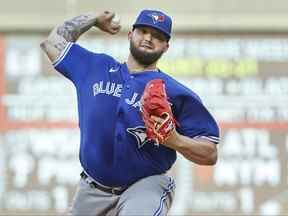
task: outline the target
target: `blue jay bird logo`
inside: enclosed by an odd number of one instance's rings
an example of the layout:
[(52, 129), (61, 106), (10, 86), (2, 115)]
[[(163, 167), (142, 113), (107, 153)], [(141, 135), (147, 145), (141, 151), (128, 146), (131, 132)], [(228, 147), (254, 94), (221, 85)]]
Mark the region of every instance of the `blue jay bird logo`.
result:
[(139, 127), (131, 128), (127, 128), (127, 132), (134, 136), (136, 139), (138, 144), (138, 148), (140, 148), (144, 146), (145, 144), (149, 142), (148, 137), (147, 139), (146, 128), (142, 126), (137, 126)]
[(158, 23), (159, 22), (164, 22), (165, 18), (165, 16), (161, 14), (151, 13), (153, 14), (149, 14), (149, 15), (152, 19), (154, 24)]

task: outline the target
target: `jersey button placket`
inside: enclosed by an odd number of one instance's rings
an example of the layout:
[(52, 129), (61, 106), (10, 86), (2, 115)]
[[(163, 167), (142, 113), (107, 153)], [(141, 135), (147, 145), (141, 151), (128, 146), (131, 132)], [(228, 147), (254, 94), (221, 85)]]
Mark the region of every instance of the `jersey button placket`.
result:
[(129, 78), (126, 82), (126, 87), (125, 87), (128, 91), (131, 87), (131, 82), (134, 82), (133, 78), (134, 80), (134, 76), (132, 75), (130, 75), (130, 80)]
[(116, 138), (117, 138), (118, 141), (121, 141), (122, 139), (122, 137), (120, 133), (118, 133)]
[[(122, 108), (120, 108), (117, 115), (118, 115), (118, 118), (121, 123), (123, 116), (123, 112)], [(122, 140), (121, 132), (119, 130), (118, 133), (116, 135), (117, 140), (120, 141)]]
[(124, 83), (124, 87), (119, 101), (118, 107), (119, 106), (117, 111), (117, 115), (116, 130), (115, 137), (118, 142), (121, 142), (123, 140), (123, 136), (122, 135), (124, 126), (123, 123), (124, 113), (123, 106), (125, 106), (125, 99), (127, 94), (127, 90), (131, 87), (130, 86), (128, 83), (128, 86), (129, 88), (127, 88), (127, 84), (125, 85)]

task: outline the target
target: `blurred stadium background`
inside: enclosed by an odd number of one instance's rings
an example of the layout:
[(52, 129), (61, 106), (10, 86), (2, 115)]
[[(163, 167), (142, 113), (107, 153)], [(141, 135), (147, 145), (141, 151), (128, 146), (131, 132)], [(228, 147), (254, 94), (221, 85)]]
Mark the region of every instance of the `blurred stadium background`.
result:
[(74, 88), (70, 82), (57, 74), (39, 48), (40, 41), (44, 39), (52, 28), (66, 19), (84, 12), (110, 10), (117, 12), (120, 16), (123, 28), (118, 36), (108, 36), (94, 29), (80, 39), (79, 43), (93, 51), (106, 52), (123, 61), (128, 53), (127, 32), (139, 11), (144, 8), (159, 8), (171, 15), (174, 21), (174, 32), (170, 50), (160, 63), (160, 68), (176, 77), (200, 95), (221, 126), (221, 143), (219, 147), (220, 159), (215, 167), (197, 166), (185, 160), (179, 154), (177, 163), (171, 171), (177, 182), (176, 199), (169, 215), (288, 215), (288, 189), (287, 185), (288, 169), (288, 37), (288, 2), (284, 0), (275, 1), (271, 0), (210, 0), (146, 1), (126, 0), (121, 1), (61, 0), (25, 0), (2, 0), (0, 8), (0, 215), (53, 215), (62, 214), (70, 203), (79, 178), (80, 167), (78, 160), (79, 134), (77, 126), (76, 97)]

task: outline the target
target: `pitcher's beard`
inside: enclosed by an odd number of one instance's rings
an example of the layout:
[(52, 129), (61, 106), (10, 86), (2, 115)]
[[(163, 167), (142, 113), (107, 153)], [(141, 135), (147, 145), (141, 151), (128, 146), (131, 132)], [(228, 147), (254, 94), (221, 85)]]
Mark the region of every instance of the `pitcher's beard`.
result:
[(142, 51), (134, 45), (133, 41), (131, 39), (130, 42), (130, 51), (135, 60), (140, 64), (146, 66), (148, 66), (154, 63), (161, 57), (164, 52), (165, 51), (161, 51), (150, 53), (143, 51)]

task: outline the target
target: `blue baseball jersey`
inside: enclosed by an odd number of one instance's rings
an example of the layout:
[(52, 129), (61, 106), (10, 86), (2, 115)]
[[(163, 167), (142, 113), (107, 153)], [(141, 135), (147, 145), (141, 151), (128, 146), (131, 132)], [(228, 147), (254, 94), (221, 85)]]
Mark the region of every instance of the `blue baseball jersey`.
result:
[(91, 52), (74, 43), (69, 43), (62, 53), (53, 64), (56, 70), (73, 82), (77, 91), (79, 122), (81, 139), (80, 150), (80, 161), (83, 168), (93, 179), (107, 186), (127, 186), (144, 177), (152, 175), (165, 173), (172, 166), (176, 159), (176, 152), (162, 145), (158, 146), (147, 140), (144, 124), (140, 112), (140, 98), (148, 81), (159, 78), (165, 81), (167, 94), (172, 105), (172, 111), (179, 124), (177, 131), (181, 134), (192, 138), (201, 137), (209, 140), (217, 144), (219, 140), (219, 129), (214, 119), (202, 103), (199, 97), (192, 91), (163, 72), (147, 71), (139, 73), (130, 73), (125, 63), (120, 63), (109, 55)]

